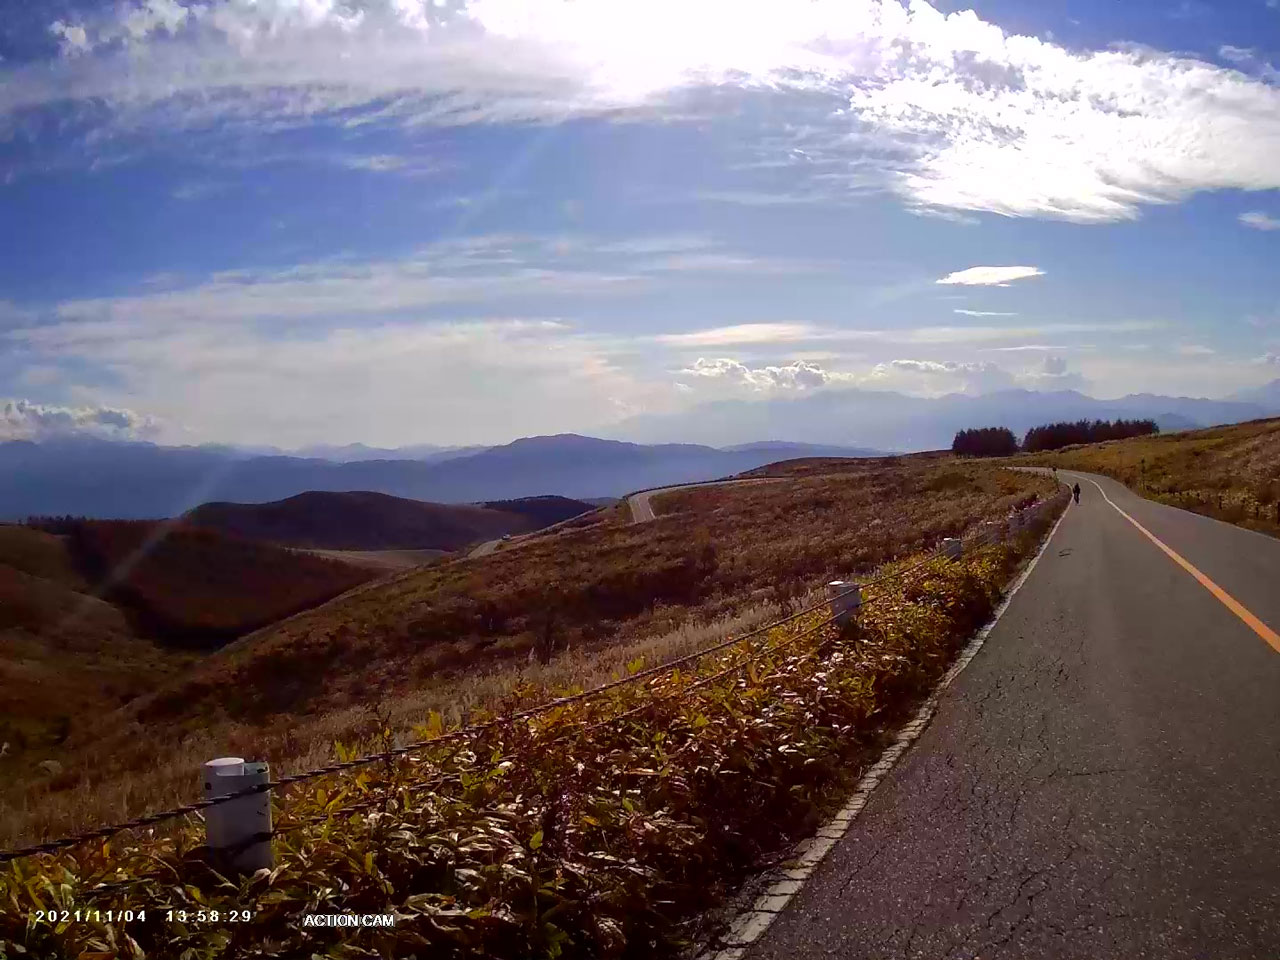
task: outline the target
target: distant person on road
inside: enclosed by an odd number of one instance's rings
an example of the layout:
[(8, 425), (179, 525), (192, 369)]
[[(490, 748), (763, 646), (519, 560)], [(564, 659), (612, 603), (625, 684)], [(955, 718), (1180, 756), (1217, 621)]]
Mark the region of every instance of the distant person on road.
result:
[(1072, 490), (1075, 502), (1078, 504), (1080, 499), (1080, 487), (1078, 483), (1075, 483)]

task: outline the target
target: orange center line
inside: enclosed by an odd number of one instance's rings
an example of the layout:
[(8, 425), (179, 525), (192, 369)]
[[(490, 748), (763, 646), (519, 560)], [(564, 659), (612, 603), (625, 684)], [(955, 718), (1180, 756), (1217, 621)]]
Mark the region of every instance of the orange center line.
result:
[(1192, 564), (1154, 535), (1132, 516), (1113, 502), (1099, 484), (1090, 478), (1085, 478), (1097, 488), (1107, 503), (1111, 506), (1176, 563), (1184, 569), (1218, 600), (1275, 650), (1280, 653), (1280, 636), (1238, 601)]

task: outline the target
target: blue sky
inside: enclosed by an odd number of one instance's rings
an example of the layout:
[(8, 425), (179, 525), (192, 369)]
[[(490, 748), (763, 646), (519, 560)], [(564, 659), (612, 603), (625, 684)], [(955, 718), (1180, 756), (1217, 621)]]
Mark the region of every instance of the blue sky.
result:
[(1280, 7), (1273, 0), (946, 4), (772, 0), (577, 0), (573, 3), (502, 0), (128, 0), (122, 3), (7, 4), (0, 34), (0, 419), (9, 437), (80, 428), (181, 443), (485, 443), (560, 431), (619, 433), (636, 414), (695, 416), (700, 405), (729, 398), (771, 403), (822, 390), (883, 389), (923, 395), (1025, 388), (1221, 396), (1280, 377)]

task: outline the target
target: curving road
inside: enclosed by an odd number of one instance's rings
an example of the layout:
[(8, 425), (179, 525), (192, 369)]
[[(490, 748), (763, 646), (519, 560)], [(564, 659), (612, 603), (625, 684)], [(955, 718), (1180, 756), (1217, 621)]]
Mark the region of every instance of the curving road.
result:
[(1043, 555), (966, 671), (946, 690), (931, 724), (871, 796), (867, 806), (759, 939), (734, 955), (756, 960), (928, 958), (932, 960), (1034, 960), (1038, 958), (1241, 960), (1280, 957), (1280, 636), (1280, 541), (1146, 500), (1107, 478), (1059, 471), (1064, 480), (1081, 479), (1082, 503), (1070, 507)]

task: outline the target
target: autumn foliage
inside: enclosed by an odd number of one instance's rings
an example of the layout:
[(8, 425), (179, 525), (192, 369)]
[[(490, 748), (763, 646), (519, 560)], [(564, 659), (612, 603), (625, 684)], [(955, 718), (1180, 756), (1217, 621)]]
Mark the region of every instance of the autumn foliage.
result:
[[(883, 734), (938, 678), (965, 639), (988, 617), (1016, 562), (1035, 541), (1030, 533), (1019, 542), (974, 552), (958, 562), (936, 560), (913, 576), (884, 584), (871, 593), (856, 630), (824, 625), (820, 610), (731, 647), (690, 669), (670, 672), (518, 722), (504, 723), (342, 776), (310, 782), (277, 794), (277, 868), (242, 878), (228, 877), (199, 847), (198, 823), (159, 835), (137, 834), (0, 868), (0, 900), (14, 909), (0, 916), (0, 933), (36, 955), (186, 956), (191, 957), (301, 956), (479, 958), (615, 958), (673, 956), (693, 934), (689, 922), (764, 856), (812, 828), (869, 763)], [(59, 927), (24, 921), (37, 904), (69, 910), (147, 905), (147, 921), (123, 927), (96, 918)], [(301, 913), (395, 912), (398, 923), (389, 929), (302, 927)], [(550, 691), (514, 690), (507, 710), (542, 700)], [(427, 741), (448, 731), (435, 714), (416, 733)], [(245, 910), (253, 919), (242, 923), (209, 921)], [(94, 884), (124, 880), (130, 885), (95, 894)], [(165, 918), (168, 908), (187, 912), (185, 923)]]

